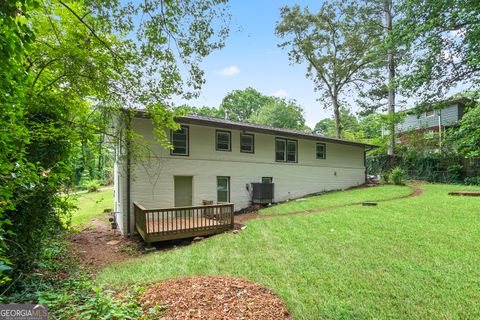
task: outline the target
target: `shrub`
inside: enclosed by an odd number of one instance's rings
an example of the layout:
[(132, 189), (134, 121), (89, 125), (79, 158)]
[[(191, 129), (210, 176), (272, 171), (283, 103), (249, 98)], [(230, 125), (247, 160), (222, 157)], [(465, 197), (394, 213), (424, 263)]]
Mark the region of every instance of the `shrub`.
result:
[(403, 185), (404, 183), (405, 176), (405, 172), (402, 168), (398, 167), (395, 167), (391, 172), (391, 176), (392, 182), (396, 185)]
[(466, 177), (464, 180), (464, 184), (469, 185), (475, 185), (480, 186), (480, 176), (476, 176), (478, 177)]
[(450, 164), (447, 168), (447, 174), (448, 172), (447, 178), (447, 182), (448, 182), (452, 183), (457, 182), (462, 180), (460, 179), (462, 174), (463, 166), (459, 164)]
[(88, 182), (87, 181), (86, 185), (85, 185), (88, 192), (94, 192), (98, 191), (100, 187), (100, 183), (96, 180), (92, 180)]
[(390, 181), (390, 173), (388, 171), (384, 171), (381, 173), (381, 177), (384, 183), (388, 184)]

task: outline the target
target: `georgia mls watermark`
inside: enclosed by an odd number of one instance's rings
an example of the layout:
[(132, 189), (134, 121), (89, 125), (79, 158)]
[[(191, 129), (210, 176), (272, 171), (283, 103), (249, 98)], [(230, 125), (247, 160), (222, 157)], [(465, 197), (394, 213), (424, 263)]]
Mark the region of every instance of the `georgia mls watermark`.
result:
[(48, 310), (47, 305), (37, 304), (0, 304), (0, 320), (48, 320)]

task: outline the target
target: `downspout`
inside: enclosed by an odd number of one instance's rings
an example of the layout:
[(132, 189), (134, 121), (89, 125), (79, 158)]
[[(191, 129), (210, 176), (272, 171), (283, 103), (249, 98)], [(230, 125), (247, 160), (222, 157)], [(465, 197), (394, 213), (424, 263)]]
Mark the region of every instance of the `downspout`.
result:
[(131, 124), (131, 115), (129, 112), (127, 115), (127, 132), (126, 147), (127, 151), (126, 158), (127, 166), (126, 170), (127, 178), (127, 229), (127, 234), (130, 239), (131, 235), (131, 181), (131, 140), (130, 136)]
[(367, 150), (365, 148), (364, 151), (364, 165), (365, 171), (364, 169), (365, 175), (365, 182), (366, 184), (368, 180), (367, 177), (367, 167), (366, 154)]
[(442, 129), (441, 125), (442, 121), (441, 116), (441, 110), (439, 110), (438, 117), (438, 122), (439, 138), (439, 143), (440, 151), (442, 151)]

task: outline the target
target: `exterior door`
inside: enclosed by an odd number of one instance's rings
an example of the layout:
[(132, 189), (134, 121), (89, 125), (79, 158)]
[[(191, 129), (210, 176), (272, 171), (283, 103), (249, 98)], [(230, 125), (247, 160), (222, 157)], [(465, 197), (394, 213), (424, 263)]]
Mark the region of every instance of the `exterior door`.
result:
[(230, 202), (230, 177), (223, 176), (219, 176), (218, 178), (217, 176), (217, 202), (220, 203), (226, 203)]
[(175, 207), (192, 206), (192, 184), (193, 176), (174, 176), (174, 195)]

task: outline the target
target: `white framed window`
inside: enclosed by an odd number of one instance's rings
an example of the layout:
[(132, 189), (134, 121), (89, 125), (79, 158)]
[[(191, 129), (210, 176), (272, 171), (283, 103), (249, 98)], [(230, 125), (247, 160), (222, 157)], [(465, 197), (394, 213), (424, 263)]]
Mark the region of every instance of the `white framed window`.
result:
[(230, 177), (226, 176), (218, 176), (217, 179), (217, 201), (218, 203), (225, 202), (230, 202)]
[(231, 151), (231, 132), (229, 131), (216, 130), (216, 150), (219, 151)]
[(276, 138), (275, 143), (275, 160), (278, 162), (297, 162), (297, 140), (293, 140), (280, 138)]
[(431, 111), (426, 111), (425, 114), (426, 119), (428, 117), (436, 116), (435, 115), (435, 110), (429, 110)]
[(297, 141), (295, 140), (287, 140), (287, 162), (297, 162)]
[(279, 162), (285, 162), (286, 160), (286, 139), (281, 139), (277, 138), (275, 141), (275, 160)]
[(180, 130), (175, 131), (171, 131), (171, 143), (173, 147), (174, 148), (170, 151), (171, 155), (186, 156), (190, 155), (189, 154), (189, 127), (187, 126), (181, 126)]
[(241, 132), (240, 137), (240, 151), (243, 153), (254, 153), (254, 135), (252, 134), (242, 134)]
[(326, 144), (324, 143), (316, 143), (316, 159), (326, 159)]

